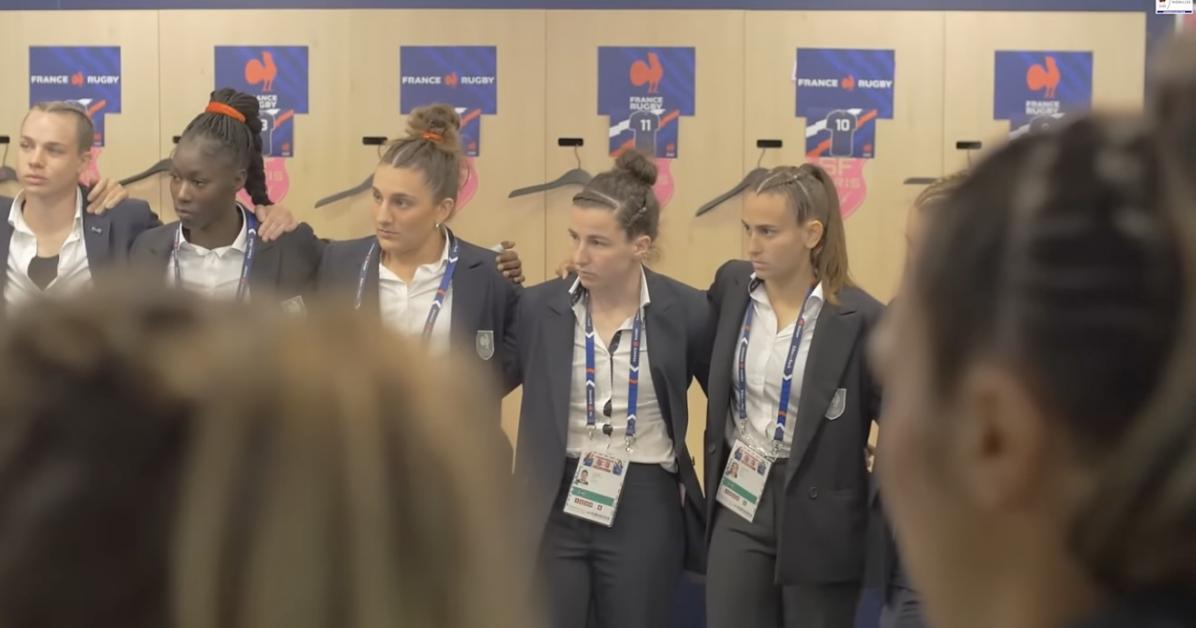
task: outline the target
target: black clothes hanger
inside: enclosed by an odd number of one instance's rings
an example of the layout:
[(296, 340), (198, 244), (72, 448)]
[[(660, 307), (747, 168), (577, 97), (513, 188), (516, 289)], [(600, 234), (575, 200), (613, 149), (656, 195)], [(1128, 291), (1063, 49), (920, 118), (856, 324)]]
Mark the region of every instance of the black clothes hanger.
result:
[[(373, 175), (372, 173), (359, 184), (351, 188), (341, 191), (318, 200), (315, 205), (316, 208), (331, 204), (341, 200), (355, 196), (371, 189), (373, 181)], [(381, 158), (381, 147), (385, 145), (388, 138), (381, 136), (363, 136), (362, 141), (363, 145), (372, 145), (380, 147), (378, 150)]]
[[(157, 174), (168, 172), (171, 165), (171, 160), (168, 158), (160, 160), (147, 169), (139, 173), (120, 180), (119, 185), (126, 186), (148, 178)], [(172, 140), (175, 145), (179, 142), (181, 136), (173, 136)]]
[(521, 188), (509, 192), (508, 199), (537, 193), (549, 190), (572, 185), (584, 185), (592, 179), (592, 175), (582, 168), (578, 148), (584, 145), (584, 140), (580, 138), (558, 138), (558, 145), (562, 147), (573, 146), (577, 167), (564, 173), (553, 181)]
[(11, 167), (7, 165), (7, 159), (10, 141), (10, 137), (6, 135), (0, 135), (0, 144), (4, 145), (3, 157), (0, 161), (0, 183), (11, 181), (15, 181), (17, 177), (15, 170)]
[(782, 140), (777, 140), (762, 139), (757, 141), (757, 147), (761, 149), (756, 168), (747, 173), (737, 185), (704, 204), (695, 211), (695, 216), (700, 216), (712, 210), (719, 205), (744, 192), (754, 179), (768, 171), (760, 165), (768, 149), (782, 147)]

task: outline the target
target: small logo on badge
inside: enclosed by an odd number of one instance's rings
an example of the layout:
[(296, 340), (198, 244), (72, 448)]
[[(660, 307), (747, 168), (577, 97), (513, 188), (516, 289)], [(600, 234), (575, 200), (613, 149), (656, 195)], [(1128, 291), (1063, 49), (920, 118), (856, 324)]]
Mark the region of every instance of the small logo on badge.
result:
[(495, 351), (494, 340), (494, 334), (492, 330), (479, 330), (476, 335), (475, 344), (476, 351), (479, 357), (484, 360), (490, 360), (493, 356)]
[(847, 390), (844, 388), (839, 388), (835, 391), (825, 416), (829, 420), (834, 420), (841, 417), (845, 410), (847, 398)]

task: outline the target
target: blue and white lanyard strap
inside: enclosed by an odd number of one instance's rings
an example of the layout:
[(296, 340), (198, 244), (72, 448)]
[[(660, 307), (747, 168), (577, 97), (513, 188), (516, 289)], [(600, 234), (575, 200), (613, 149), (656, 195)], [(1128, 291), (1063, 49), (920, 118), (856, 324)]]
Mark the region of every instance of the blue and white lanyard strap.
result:
[[(256, 251), (258, 221), (254, 214), (247, 211), (242, 211), (247, 227), (247, 244), (236, 292), (236, 301), (242, 302), (249, 287), (249, 275), (253, 265)], [(177, 287), (183, 287), (181, 267), (179, 253), (183, 241), (182, 232), (181, 224), (176, 233), (170, 261), (174, 271), (174, 282)]]
[[(429, 340), (451, 284), (459, 258), (459, 241), (452, 232), (446, 230), (446, 236), (449, 242), (449, 254), (446, 267), (440, 283), (435, 294), (422, 334), (424, 340)], [(375, 239), (366, 255), (359, 272), (359, 279), (354, 302), (354, 308), (359, 309), (362, 305), (366, 283), (371, 261), (378, 246)]]
[[(783, 370), (781, 388), (779, 396), (779, 404), (773, 437), (773, 455), (779, 455), (783, 450), (784, 434), (786, 430), (789, 400), (791, 393), (793, 373), (806, 322), (806, 308), (812, 291), (804, 299), (793, 334)], [(742, 434), (747, 428), (747, 380), (746, 371), (747, 355), (755, 309), (755, 305), (753, 301), (746, 310), (740, 334), (737, 367), (738, 376), (737, 380), (739, 428)]]
[[(628, 382), (627, 424), (625, 430), (625, 445), (628, 452), (632, 451), (635, 442), (638, 401), (638, 385), (643, 323), (641, 307), (634, 317), (632, 329), (632, 341), (630, 349), (630, 364)], [(585, 297), (585, 347), (586, 405), (586, 420), (590, 438), (594, 435), (596, 424), (595, 397), (596, 393), (595, 372), (595, 335), (588, 293)]]

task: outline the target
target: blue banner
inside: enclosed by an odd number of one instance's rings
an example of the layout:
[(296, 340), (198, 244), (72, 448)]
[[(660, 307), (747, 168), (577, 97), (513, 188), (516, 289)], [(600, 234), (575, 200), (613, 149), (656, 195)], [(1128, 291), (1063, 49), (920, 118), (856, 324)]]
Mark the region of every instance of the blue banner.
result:
[(691, 47), (600, 47), (598, 53), (598, 114), (609, 116), (609, 149), (612, 155), (630, 147), (661, 158), (676, 158), (678, 153), (678, 137), (679, 117), (695, 115), (695, 49)]
[(1013, 136), (1049, 127), (1070, 114), (1085, 112), (1091, 107), (1093, 87), (1093, 56), (1091, 52), (997, 51), (995, 57), (994, 119), (1010, 121)]
[(121, 113), (121, 50), (118, 46), (84, 47), (30, 46), (29, 51), (29, 103), (60, 100), (76, 101), (86, 107), (95, 127), (94, 146), (99, 147), (105, 144), (105, 115), (112, 113)]
[(216, 46), (215, 51), (215, 85), (217, 89), (229, 87), (254, 95), (258, 98), (262, 123), (263, 154), (267, 157), (290, 157), (294, 155), (294, 133), (295, 115), (309, 113), (309, 67), (308, 46)]
[(461, 133), (462, 148), (467, 156), (479, 156), (481, 140), (481, 116), (497, 114), (497, 54), (495, 46), (403, 46), (400, 50), (400, 113), (407, 114), (418, 107), (435, 103), (445, 103), (453, 106), (461, 117), (462, 124)]
[(796, 116), (806, 118), (806, 151), (808, 157), (874, 158), (876, 150), (876, 120), (894, 118), (895, 54), (893, 50), (853, 49), (797, 49), (793, 80), (796, 86)]

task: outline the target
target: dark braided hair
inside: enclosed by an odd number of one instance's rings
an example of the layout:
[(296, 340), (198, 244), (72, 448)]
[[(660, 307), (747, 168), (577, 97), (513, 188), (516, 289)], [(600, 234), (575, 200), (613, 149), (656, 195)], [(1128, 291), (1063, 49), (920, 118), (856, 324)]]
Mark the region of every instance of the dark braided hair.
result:
[(235, 163), (247, 171), (245, 190), (256, 205), (272, 205), (267, 189), (262, 152), (262, 124), (259, 114), (259, 104), (255, 96), (237, 91), (231, 88), (222, 88), (211, 93), (210, 102), (228, 105), (244, 116), (244, 123), (228, 115), (215, 112), (205, 112), (198, 115), (188, 125), (181, 136), (183, 140), (201, 137), (218, 142), (224, 149), (231, 151)]
[(654, 241), (658, 238), (660, 215), (660, 207), (653, 188), (657, 178), (657, 167), (649, 157), (637, 151), (625, 151), (616, 160), (615, 167), (594, 177), (572, 200), (574, 205), (581, 207), (599, 207), (614, 210), (617, 222), (624, 230), (629, 239), (646, 234)]
[(926, 314), (937, 389), (951, 390), (968, 363), (985, 353), (1010, 360), (1047, 405), (1062, 415), (1087, 454), (1098, 454), (1112, 447), (1154, 388), (1175, 338), (1182, 291), (1177, 239), (1165, 209), (1158, 157), (1148, 133), (1137, 120), (1086, 118), (1057, 131), (1028, 136), (1008, 144), (979, 166), (928, 225), (925, 245), (914, 269), (913, 291)]

